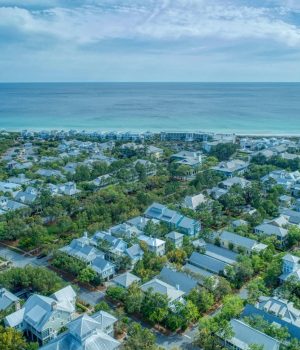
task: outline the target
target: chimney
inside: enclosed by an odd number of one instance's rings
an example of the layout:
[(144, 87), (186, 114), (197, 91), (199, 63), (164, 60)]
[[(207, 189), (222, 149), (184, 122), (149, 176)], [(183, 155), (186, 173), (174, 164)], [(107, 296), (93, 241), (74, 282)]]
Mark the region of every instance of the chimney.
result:
[(85, 230), (84, 234), (84, 238), (88, 238), (88, 234)]
[(19, 301), (18, 299), (15, 303), (15, 311), (17, 311), (21, 309), (20, 299)]
[(176, 289), (179, 290), (180, 290), (180, 285), (178, 284), (176, 284)]

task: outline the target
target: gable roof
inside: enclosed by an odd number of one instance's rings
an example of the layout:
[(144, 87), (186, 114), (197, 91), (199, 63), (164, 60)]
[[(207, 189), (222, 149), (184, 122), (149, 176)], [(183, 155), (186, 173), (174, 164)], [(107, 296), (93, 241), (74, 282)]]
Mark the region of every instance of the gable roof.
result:
[(195, 209), (201, 204), (206, 202), (207, 200), (207, 198), (201, 192), (200, 194), (192, 196), (186, 196), (184, 200), (184, 206), (191, 209)]
[(66, 312), (72, 315), (75, 311), (75, 295), (72, 299), (69, 299), (71, 295), (75, 294), (71, 286), (70, 288), (65, 288), (57, 292), (57, 294), (51, 297), (41, 296), (43, 295), (35, 294), (31, 295), (24, 304), (23, 308), (11, 314), (5, 318), (6, 321), (9, 326), (13, 327), (23, 322), (23, 320), (39, 332), (43, 329), (44, 326), (54, 314), (58, 311)]
[(220, 239), (228, 241), (234, 244), (235, 245), (239, 246), (252, 250), (258, 242), (254, 240), (246, 237), (244, 237), (239, 235), (228, 231), (223, 231), (220, 236)]
[(296, 338), (300, 341), (300, 328), (274, 315), (249, 304), (247, 304), (242, 313), (241, 316), (242, 317), (261, 316), (265, 320), (272, 324), (276, 324), (281, 326), (282, 327), (286, 327), (291, 337)]
[(234, 335), (230, 340), (231, 343), (244, 350), (248, 350), (250, 345), (253, 344), (261, 345), (267, 350), (279, 350), (280, 342), (271, 337), (251, 327), (245, 323), (241, 321), (233, 318), (230, 322)]
[(169, 233), (164, 237), (174, 240), (176, 240), (184, 237), (184, 235), (178, 232), (174, 231), (173, 231)]
[(263, 234), (270, 235), (275, 235), (280, 237), (284, 237), (287, 236), (288, 232), (288, 230), (268, 223), (264, 223), (255, 227), (255, 230), (258, 231), (262, 232)]
[(198, 253), (199, 252), (193, 252), (189, 259), (189, 263), (196, 266), (209, 271), (215, 273), (219, 274), (220, 272), (224, 271), (225, 267), (229, 265), (221, 261), (206, 255)]
[(186, 293), (188, 293), (194, 288), (197, 286), (197, 281), (187, 274), (182, 272), (177, 271), (173, 269), (164, 266), (160, 273), (157, 277), (160, 280), (171, 285), (175, 288), (179, 288), (181, 290)]
[(170, 302), (171, 302), (180, 298), (181, 297), (185, 294), (184, 292), (175, 288), (167, 283), (164, 282), (157, 278), (155, 278), (142, 285), (141, 288), (144, 292), (149, 290), (153, 290), (154, 293), (159, 293), (167, 296)]
[(68, 349), (85, 350), (113, 350), (119, 348), (120, 344), (119, 342), (104, 332), (105, 329), (117, 321), (113, 316), (103, 311), (91, 317), (86, 314), (73, 321), (68, 324), (68, 331), (41, 348), (41, 350), (64, 350)]
[(144, 252), (140, 246), (139, 244), (135, 244), (130, 247), (126, 249), (125, 253), (133, 260), (141, 258), (144, 254)]
[(0, 311), (5, 310), (11, 305), (19, 300), (19, 298), (5, 288), (1, 288), (0, 291)]
[(225, 262), (223, 263), (231, 264), (231, 265), (236, 263), (238, 254), (230, 250), (208, 243), (206, 243), (204, 247), (205, 251), (205, 255), (209, 256), (216, 259)]
[(101, 274), (105, 271), (107, 270), (115, 267), (115, 265), (104, 259), (100, 257), (98, 257), (92, 261), (91, 268), (96, 272)]
[(129, 272), (125, 272), (125, 273), (114, 278), (113, 281), (118, 284), (126, 288), (128, 288), (132, 283), (136, 282), (140, 282), (141, 280), (140, 278)]

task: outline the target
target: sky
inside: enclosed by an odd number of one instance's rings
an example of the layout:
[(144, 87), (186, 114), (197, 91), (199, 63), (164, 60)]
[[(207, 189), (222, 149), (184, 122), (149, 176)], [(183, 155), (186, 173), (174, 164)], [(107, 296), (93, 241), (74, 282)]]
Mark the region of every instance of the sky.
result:
[(0, 82), (97, 81), (101, 82), (114, 81), (187, 81), (211, 82), (218, 81), (285, 81), (289, 82), (300, 81), (300, 0), (25, 0), (0, 0)]

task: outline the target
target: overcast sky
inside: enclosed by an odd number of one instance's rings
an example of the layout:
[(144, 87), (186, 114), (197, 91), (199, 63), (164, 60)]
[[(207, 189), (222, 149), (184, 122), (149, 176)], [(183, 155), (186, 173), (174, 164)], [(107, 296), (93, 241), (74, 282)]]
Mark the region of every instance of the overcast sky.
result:
[(0, 0), (0, 82), (36, 81), (300, 81), (300, 0), (25, 0)]

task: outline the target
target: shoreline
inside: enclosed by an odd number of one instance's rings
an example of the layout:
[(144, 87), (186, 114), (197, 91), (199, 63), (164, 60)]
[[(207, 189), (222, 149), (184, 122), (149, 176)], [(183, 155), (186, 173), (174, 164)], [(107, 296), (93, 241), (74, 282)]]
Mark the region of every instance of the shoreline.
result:
[(88, 134), (93, 133), (106, 134), (113, 133), (118, 134), (131, 133), (142, 134), (151, 133), (155, 135), (159, 135), (162, 133), (199, 133), (215, 135), (234, 135), (237, 137), (265, 137), (269, 138), (274, 137), (285, 137), (289, 138), (300, 137), (300, 133), (263, 133), (256, 132), (249, 133), (229, 131), (221, 131), (192, 130), (151, 130), (133, 129), (129, 130), (120, 128), (121, 129), (106, 129), (98, 130), (95, 128), (88, 129), (84, 129), (80, 130), (75, 128), (61, 128), (57, 129), (49, 128), (15, 128), (9, 129), (1, 128), (0, 133), (6, 132), (9, 133), (21, 133), (22, 131), (26, 131), (30, 133), (53, 132), (59, 133), (62, 132), (74, 132), (80, 134)]

